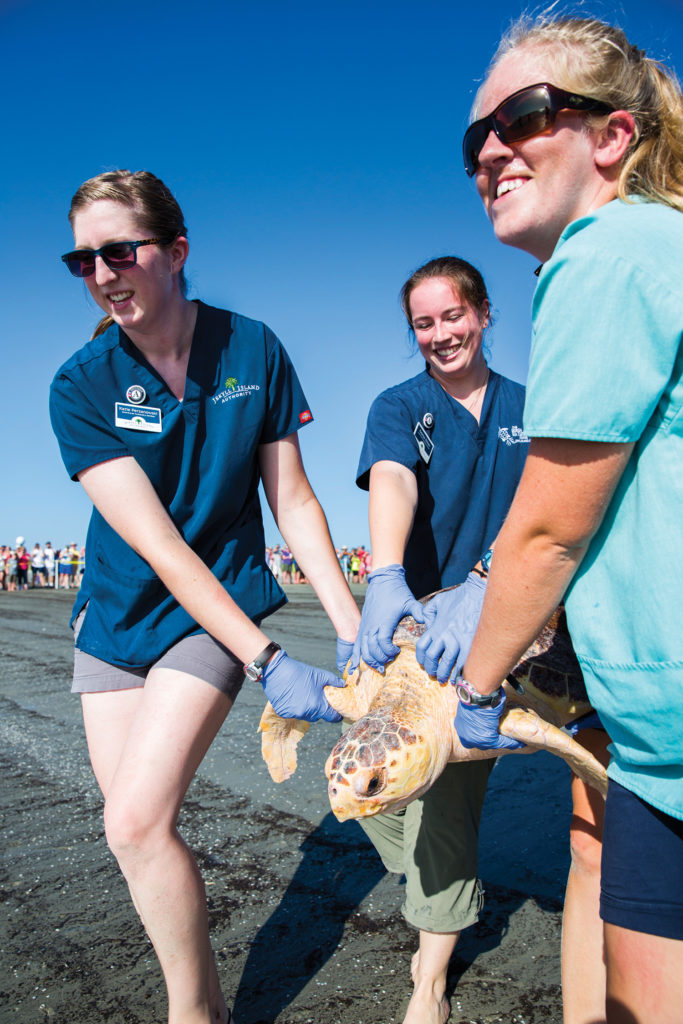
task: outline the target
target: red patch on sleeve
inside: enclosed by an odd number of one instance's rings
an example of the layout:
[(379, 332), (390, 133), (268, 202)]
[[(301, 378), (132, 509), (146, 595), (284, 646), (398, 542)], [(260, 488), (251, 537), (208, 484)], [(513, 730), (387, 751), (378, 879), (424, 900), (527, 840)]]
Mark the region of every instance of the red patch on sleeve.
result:
[(302, 424), (308, 422), (312, 420), (312, 415), (310, 410), (305, 410), (299, 414), (299, 419)]

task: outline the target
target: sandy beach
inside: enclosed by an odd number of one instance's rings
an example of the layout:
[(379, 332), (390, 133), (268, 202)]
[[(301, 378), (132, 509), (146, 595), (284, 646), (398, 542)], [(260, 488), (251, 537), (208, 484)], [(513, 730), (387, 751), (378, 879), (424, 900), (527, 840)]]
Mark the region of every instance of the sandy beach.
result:
[[(257, 726), (264, 702), (261, 687), (246, 685), (190, 789), (181, 817), (181, 830), (196, 853), (207, 885), (213, 939), (225, 992), (239, 1024), (390, 1024), (401, 1021), (410, 993), (409, 963), (417, 938), (400, 914), (402, 880), (387, 874), (356, 822), (339, 824), (328, 809), (323, 764), (339, 733), (336, 725), (316, 724), (300, 746), (299, 771), (280, 787), (272, 782), (262, 761)], [(34, 591), (0, 594), (1, 703), (0, 730), (3, 913), (0, 928), (0, 1024), (162, 1024), (166, 1019), (165, 991), (155, 956), (129, 901), (127, 890), (103, 837), (100, 796), (89, 766), (78, 699), (69, 694), (72, 643), (68, 620), (74, 592)], [(480, 837), (480, 874), (487, 894), (482, 920), (464, 934), (453, 959), (449, 979), (452, 1024), (561, 1024), (560, 965), (561, 907), (568, 866), (569, 770), (560, 760), (544, 754), (502, 757), (492, 773)], [(334, 634), (310, 586), (288, 586), (289, 604), (269, 619), (265, 628), (292, 656), (334, 669)], [(360, 602), (364, 588), (353, 587)]]

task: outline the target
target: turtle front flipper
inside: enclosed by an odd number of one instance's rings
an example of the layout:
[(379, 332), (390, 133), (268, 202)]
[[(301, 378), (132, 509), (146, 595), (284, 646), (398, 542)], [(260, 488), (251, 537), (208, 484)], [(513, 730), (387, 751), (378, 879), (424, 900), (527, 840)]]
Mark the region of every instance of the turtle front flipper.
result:
[(567, 733), (546, 721), (533, 711), (514, 708), (505, 713), (500, 720), (499, 729), (500, 733), (518, 740), (534, 750), (544, 749), (562, 758), (569, 765), (573, 772), (587, 784), (596, 789), (604, 799), (607, 793), (607, 775), (604, 766), (585, 748), (580, 745)]
[[(297, 766), (297, 747), (311, 724), (306, 721), (278, 716), (269, 702), (263, 712), (258, 729), (262, 734), (261, 751), (272, 779), (278, 784), (293, 776)], [(350, 675), (344, 672), (346, 686), (342, 688), (331, 686), (324, 687), (325, 696), (332, 707), (346, 719), (355, 721), (366, 713), (373, 697), (384, 681), (384, 676), (362, 663), (360, 668)]]

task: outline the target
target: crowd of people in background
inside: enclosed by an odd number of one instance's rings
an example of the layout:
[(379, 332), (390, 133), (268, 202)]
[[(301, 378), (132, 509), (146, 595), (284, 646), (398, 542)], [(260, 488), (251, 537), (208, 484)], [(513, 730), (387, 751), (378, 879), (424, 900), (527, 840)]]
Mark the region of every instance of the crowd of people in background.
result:
[[(37, 542), (30, 550), (26, 545), (24, 537), (17, 537), (14, 545), (1, 545), (0, 550), (0, 590), (11, 591), (45, 588), (79, 589), (85, 566), (85, 547), (74, 542), (55, 549), (49, 540), (43, 545)], [(309, 583), (289, 549), (283, 544), (276, 544), (265, 549), (266, 562), (279, 583), (290, 584)], [(362, 545), (350, 549), (345, 545), (335, 550), (343, 573), (348, 583), (365, 583), (372, 568), (372, 553)]]
[(85, 548), (74, 542), (55, 549), (49, 540), (43, 546), (37, 541), (31, 549), (26, 546), (24, 537), (18, 536), (13, 545), (1, 545), (0, 550), (0, 589), (6, 591), (19, 591), (42, 588), (79, 589), (85, 566)]
[[(288, 547), (284, 545), (277, 544), (266, 548), (266, 562), (279, 583), (290, 584), (299, 584), (308, 582)], [(350, 549), (345, 545), (340, 548), (335, 548), (337, 558), (345, 578), (350, 583), (365, 583), (372, 568), (372, 553), (362, 545)]]

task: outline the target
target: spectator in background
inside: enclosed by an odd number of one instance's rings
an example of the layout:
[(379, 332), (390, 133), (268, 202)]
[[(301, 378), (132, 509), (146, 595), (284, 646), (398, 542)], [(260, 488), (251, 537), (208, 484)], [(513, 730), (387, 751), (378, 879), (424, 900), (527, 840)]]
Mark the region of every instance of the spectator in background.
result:
[(44, 554), (44, 561), (46, 582), (48, 587), (54, 587), (55, 579), (55, 553), (50, 541), (46, 542), (43, 552)]
[(30, 556), (24, 544), (17, 544), (16, 553), (16, 568), (17, 590), (26, 590), (28, 587), (28, 572), (30, 564)]
[(8, 546), (6, 558), (6, 590), (14, 592), (17, 588), (17, 558), (15, 549)]
[(293, 563), (294, 561), (292, 553), (289, 548), (283, 545), (281, 549), (281, 558), (282, 582), (291, 584), (293, 581)]
[(359, 562), (358, 569), (358, 582), (363, 583), (365, 578), (366, 568), (365, 564), (366, 552), (363, 545), (362, 545), (357, 549)]
[(72, 584), (71, 578), (72, 574), (71, 558), (69, 546), (65, 544), (58, 552), (58, 562), (59, 586), (63, 589), (70, 589)]
[(280, 545), (276, 544), (273, 548), (271, 554), (271, 569), (277, 581), (280, 581), (282, 573), (282, 559), (280, 549)]
[(69, 558), (71, 566), (71, 583), (73, 588), (77, 589), (80, 585), (80, 555), (78, 546), (74, 541), (69, 548)]
[(43, 550), (37, 542), (31, 553), (32, 587), (42, 588), (45, 584), (45, 559)]

